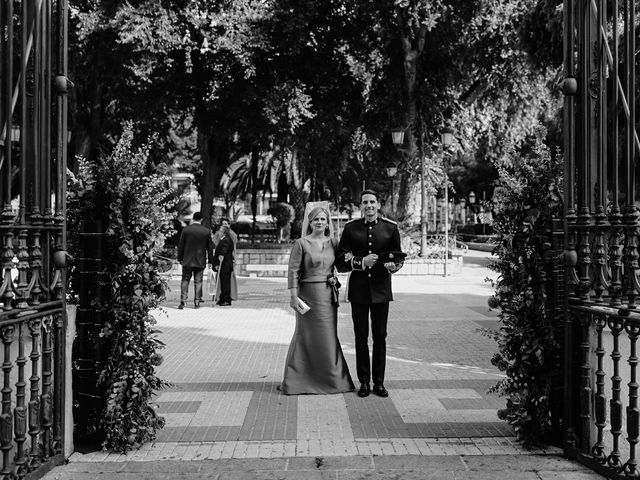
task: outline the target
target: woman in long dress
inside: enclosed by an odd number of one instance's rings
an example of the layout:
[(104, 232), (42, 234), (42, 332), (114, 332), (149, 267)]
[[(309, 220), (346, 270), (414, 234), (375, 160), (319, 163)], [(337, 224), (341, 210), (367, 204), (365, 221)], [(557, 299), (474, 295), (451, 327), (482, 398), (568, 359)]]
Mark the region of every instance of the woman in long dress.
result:
[(284, 394), (330, 394), (347, 392), (355, 390), (337, 335), (337, 289), (334, 284), (336, 280), (334, 270), (337, 242), (329, 233), (330, 218), (328, 210), (316, 206), (308, 215), (309, 228), (304, 236), (295, 242), (290, 256), (288, 270), (288, 286), (290, 290), (290, 305), (295, 311), (301, 298), (310, 308), (304, 315), (296, 311), (296, 328), (289, 347), (283, 379), (280, 389)]
[[(226, 233), (231, 239), (233, 243), (233, 249), (232, 256), (235, 265), (236, 254), (236, 250), (238, 239), (237, 235), (230, 227), (230, 220), (223, 216), (220, 220), (220, 226), (212, 236), (214, 251), (223, 237), (223, 226), (227, 227)], [(238, 298), (238, 292), (237, 279), (235, 273), (235, 268), (233, 268), (231, 272), (230, 283), (230, 292), (231, 300), (236, 301)], [(216, 301), (220, 299), (222, 282), (218, 281), (215, 284), (214, 300)]]

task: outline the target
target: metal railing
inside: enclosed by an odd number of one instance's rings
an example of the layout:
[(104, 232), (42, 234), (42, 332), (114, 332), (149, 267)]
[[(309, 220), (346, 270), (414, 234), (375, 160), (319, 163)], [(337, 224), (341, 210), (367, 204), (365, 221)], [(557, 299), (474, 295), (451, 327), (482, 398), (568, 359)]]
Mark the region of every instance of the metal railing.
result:
[(0, 3), (0, 138), (0, 261), (2, 265), (0, 291), (0, 337), (3, 353), (0, 399), (0, 479), (22, 478), (48, 464), (62, 462), (64, 453), (66, 321), (65, 302), (65, 214), (67, 135), (67, 0), (5, 0)]
[(639, 144), (635, 124), (636, 54), (635, 37), (637, 0), (564, 0), (564, 148), (565, 162), (564, 189), (565, 211), (564, 279), (562, 289), (564, 308), (558, 319), (564, 323), (564, 408), (563, 417), (565, 453), (612, 478), (636, 478), (640, 476), (636, 447), (640, 439), (640, 420), (637, 341), (640, 334), (640, 318), (637, 301), (640, 296), (638, 250), (640, 226), (636, 195), (636, 165)]

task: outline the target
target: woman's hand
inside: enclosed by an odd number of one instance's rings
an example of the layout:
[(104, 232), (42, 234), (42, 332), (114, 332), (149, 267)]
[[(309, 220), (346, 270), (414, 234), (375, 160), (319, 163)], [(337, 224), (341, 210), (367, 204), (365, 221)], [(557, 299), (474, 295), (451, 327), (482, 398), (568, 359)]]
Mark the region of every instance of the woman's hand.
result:
[(293, 286), (290, 290), (290, 307), (294, 309), (296, 309), (296, 308), (298, 304), (298, 288)]
[(295, 310), (297, 308), (298, 304), (298, 300), (297, 296), (291, 296), (290, 301), (290, 307)]

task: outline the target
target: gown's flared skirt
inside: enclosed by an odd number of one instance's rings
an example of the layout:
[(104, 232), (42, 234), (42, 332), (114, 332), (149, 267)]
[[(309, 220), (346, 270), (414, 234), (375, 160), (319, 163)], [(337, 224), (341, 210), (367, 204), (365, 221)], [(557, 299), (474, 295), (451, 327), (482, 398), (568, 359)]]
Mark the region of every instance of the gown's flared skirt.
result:
[(332, 394), (353, 391), (354, 387), (337, 335), (337, 307), (330, 302), (331, 294), (330, 287), (324, 283), (300, 283), (299, 288), (299, 296), (312, 308), (303, 315), (296, 313), (296, 328), (288, 352), (284, 374), (284, 379), (281, 387), (284, 394)]

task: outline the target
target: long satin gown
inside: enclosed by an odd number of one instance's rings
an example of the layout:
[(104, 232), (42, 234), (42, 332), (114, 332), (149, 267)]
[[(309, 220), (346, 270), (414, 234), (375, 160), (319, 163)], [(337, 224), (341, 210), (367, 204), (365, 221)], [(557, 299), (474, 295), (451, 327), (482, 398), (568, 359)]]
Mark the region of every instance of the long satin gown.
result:
[(285, 394), (331, 394), (353, 391), (354, 387), (337, 335), (337, 306), (331, 302), (331, 289), (327, 283), (327, 277), (332, 273), (335, 260), (336, 242), (327, 237), (321, 247), (304, 237), (295, 242), (290, 256), (288, 272), (288, 288), (298, 286), (298, 296), (310, 306), (310, 310), (303, 315), (296, 312), (296, 328), (289, 347), (281, 390)]

